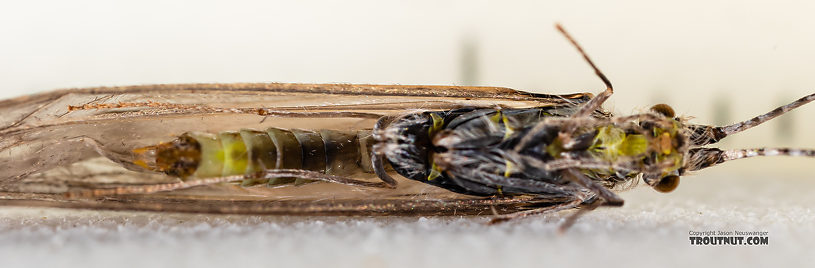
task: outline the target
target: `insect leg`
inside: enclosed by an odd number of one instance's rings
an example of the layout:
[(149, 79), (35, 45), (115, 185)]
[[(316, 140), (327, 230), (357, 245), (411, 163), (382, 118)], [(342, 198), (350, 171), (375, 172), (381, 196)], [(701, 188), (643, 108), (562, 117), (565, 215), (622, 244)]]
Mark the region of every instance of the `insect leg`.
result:
[(588, 56), (580, 45), (576, 41), (560, 24), (556, 24), (557, 30), (561, 32), (568, 41), (575, 47), (585, 60), (592, 68), (597, 76), (602, 80), (606, 87), (606, 90), (601, 93), (590, 100), (585, 104), (574, 114), (571, 116), (576, 118), (588, 116), (595, 110), (599, 108), (613, 93), (613, 88), (611, 83), (608, 79), (593, 62)]
[(578, 171), (572, 169), (568, 169), (564, 171), (570, 179), (571, 178), (573, 182), (585, 187), (595, 194), (599, 198), (590, 203), (586, 206), (582, 207), (576, 212), (569, 216), (559, 228), (559, 232), (564, 232), (575, 223), (578, 218), (584, 214), (593, 210), (601, 206), (613, 206), (618, 207), (623, 205), (624, 200), (617, 195), (601, 185), (593, 181)]
[(564, 170), (566, 177), (570, 179), (577, 184), (584, 187), (592, 192), (605, 201), (602, 205), (611, 206), (621, 206), (624, 204), (624, 200), (616, 194), (611, 191), (600, 184), (592, 180), (583, 174), (578, 171), (574, 169), (568, 169)]
[(621, 164), (617, 164), (612, 162), (591, 160), (565, 159), (559, 159), (546, 162), (545, 163), (539, 160), (533, 158), (529, 160), (537, 160), (540, 165), (544, 169), (552, 171), (557, 170), (562, 170), (574, 168), (591, 169), (610, 169), (618, 171), (635, 172), (648, 174), (655, 173), (659, 173), (666, 169), (676, 165), (673, 161), (667, 160), (654, 165), (640, 166), (633, 165), (629, 163), (624, 162)]
[(395, 188), (397, 186), (398, 182), (394, 179), (385, 171), (384, 166), (384, 157), (381, 153), (377, 153), (374, 149), (372, 157), (372, 165), (374, 172), (377, 176), (379, 178), (391, 188)]
[[(599, 126), (606, 123), (604, 121), (595, 119), (591, 117), (584, 117), (582, 118), (570, 118), (566, 119), (554, 118), (547, 118), (539, 122), (523, 136), (514, 149), (515, 152), (521, 152), (533, 143), (539, 141), (543, 136), (548, 135), (546, 131), (544, 131), (548, 126), (557, 125), (562, 125), (564, 130), (560, 132), (565, 132), (567, 128), (572, 128), (572, 132), (576, 126), (587, 127), (589, 128)], [(574, 146), (574, 144), (565, 143), (563, 148), (571, 148), (568, 146)], [(566, 135), (565, 139), (572, 140)]]
[[(148, 185), (127, 186), (105, 189), (92, 189), (75, 191), (66, 193), (66, 196), (72, 198), (83, 198), (110, 195), (137, 194), (146, 194), (184, 189), (201, 186), (232, 182), (239, 182), (247, 179), (247, 175), (234, 175), (221, 177), (203, 178), (173, 183)], [(345, 177), (325, 174), (314, 171), (294, 169), (273, 169), (259, 172), (251, 177), (269, 179), (295, 177), (310, 180), (322, 181), (353, 186), (359, 186), (377, 188), (389, 188), (388, 184), (380, 182), (370, 182), (352, 179)]]
[(636, 172), (649, 174), (652, 173), (658, 173), (665, 169), (675, 165), (672, 161), (666, 161), (654, 165), (650, 165), (645, 167), (641, 167), (623, 163), (624, 164), (616, 164), (611, 162), (605, 161), (570, 159), (559, 159), (548, 161), (543, 161), (536, 158), (524, 155), (516, 155), (515, 157), (523, 161), (518, 162), (520, 168), (534, 168), (549, 171), (565, 170), (574, 168), (593, 169), (611, 169), (619, 171)]
[(522, 211), (504, 215), (496, 216), (491, 219), (488, 223), (490, 225), (506, 222), (511, 220), (518, 219), (530, 216), (539, 215), (547, 213), (552, 213), (567, 209), (575, 208), (584, 201), (581, 199), (577, 198), (568, 202), (562, 203), (552, 206), (545, 207)]
[(392, 188), (395, 188), (398, 184), (396, 180), (391, 177), (385, 170), (384, 165), (384, 148), (382, 148), (383, 144), (381, 142), (383, 138), (381, 133), (385, 130), (383, 129), (395, 118), (390, 116), (385, 116), (378, 119), (372, 131), (372, 134), (377, 143), (372, 146), (371, 158), (371, 162), (374, 173), (384, 182)]
[[(507, 177), (502, 174), (495, 174), (494, 169), (486, 167), (488, 168), (476, 168), (471, 174), (469, 178), (465, 177), (458, 178), (456, 177), (449, 178), (454, 181), (458, 180), (475, 182), (480, 184), (497, 185), (507, 188), (523, 189), (523, 191), (530, 193), (544, 193), (567, 196), (576, 191), (576, 187), (553, 184), (548, 182), (510, 177)], [(461, 183), (457, 183), (464, 188), (472, 187)], [(463, 173), (460, 171), (456, 171), (455, 173)]]
[(559, 226), (558, 231), (562, 233), (564, 232), (574, 224), (579, 217), (588, 212), (592, 211), (597, 208), (607, 203), (605, 200), (599, 199), (586, 206), (582, 207), (576, 212), (571, 215)]

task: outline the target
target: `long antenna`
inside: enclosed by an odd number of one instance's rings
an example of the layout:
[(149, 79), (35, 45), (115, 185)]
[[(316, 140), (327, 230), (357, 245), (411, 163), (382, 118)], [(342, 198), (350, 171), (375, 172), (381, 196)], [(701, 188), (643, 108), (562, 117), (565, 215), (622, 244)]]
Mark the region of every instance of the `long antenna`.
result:
[(735, 149), (733, 150), (723, 150), (716, 148), (697, 148), (689, 150), (690, 156), (688, 161), (685, 165), (686, 171), (694, 171), (717, 165), (722, 163), (734, 160), (759, 156), (783, 156), (806, 157), (815, 157), (815, 149), (776, 148)]
[(692, 131), (691, 140), (692, 146), (702, 146), (715, 143), (724, 138), (730, 135), (735, 134), (759, 125), (815, 100), (815, 93), (803, 97), (789, 104), (777, 108), (767, 113), (755, 117), (751, 119), (730, 125), (717, 127), (705, 125), (692, 125), (688, 126)]
[(583, 49), (569, 33), (558, 23), (555, 25), (557, 30), (561, 32), (564, 36), (578, 51), (595, 72), (596, 75), (602, 80), (606, 87), (606, 90), (602, 92), (597, 96), (593, 98), (583, 106), (579, 111), (572, 115), (572, 117), (584, 117), (589, 115), (603, 104), (613, 93), (613, 88), (611, 83), (607, 77), (603, 73), (593, 62), (585, 52)]
[[(613, 93), (613, 88), (610, 81), (607, 78), (596, 66), (583, 49), (569, 33), (559, 24), (555, 24), (556, 29), (574, 46), (603, 82), (606, 85), (607, 89), (591, 99), (581, 107), (578, 111), (571, 115), (572, 118), (581, 118), (588, 117), (604, 103)], [(515, 151), (519, 152), (528, 146), (532, 142), (535, 140), (535, 135), (526, 135), (515, 145)], [(573, 120), (571, 123), (567, 123), (560, 131), (560, 133), (573, 133), (577, 127)], [(545, 121), (541, 121), (535, 125), (528, 133), (542, 133), (542, 131), (546, 126)], [(564, 142), (564, 148), (570, 148), (575, 145), (574, 140)]]
[(759, 148), (755, 149), (739, 149), (723, 151), (722, 156), (722, 162), (725, 162), (733, 160), (752, 157), (759, 156), (778, 156), (815, 157), (815, 150), (811, 149), (778, 148)]
[(726, 126), (721, 127), (717, 127), (723, 134), (728, 135), (734, 134), (756, 126), (761, 124), (774, 118), (779, 116), (792, 110), (815, 100), (815, 93), (813, 93), (797, 100), (791, 103), (777, 108), (765, 114), (760, 115), (748, 120), (734, 124)]

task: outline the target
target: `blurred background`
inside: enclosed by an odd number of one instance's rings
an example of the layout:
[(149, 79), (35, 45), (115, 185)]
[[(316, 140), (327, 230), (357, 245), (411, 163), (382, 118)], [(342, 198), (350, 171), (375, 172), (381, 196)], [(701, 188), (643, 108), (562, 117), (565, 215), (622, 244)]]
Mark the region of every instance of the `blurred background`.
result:
[[(668, 4), (651, 1), (361, 1), (112, 1), (78, 0), (7, 2), (0, 4), (0, 97), (5, 98), (62, 88), (172, 83), (282, 82), (465, 85), (503, 86), (527, 91), (551, 93), (600, 92), (604, 86), (578, 54), (552, 26), (560, 21), (584, 47), (615, 85), (616, 93), (605, 107), (621, 115), (639, 112), (660, 101), (672, 105), (679, 114), (696, 117), (696, 122), (722, 124), (743, 120), (815, 91), (815, 76), (811, 75), (815, 58), (814, 5), (811, 1), (740, 1), (738, 5), (727, 1), (686, 1)], [(815, 108), (808, 107), (726, 141), (731, 146), (815, 146), (815, 140), (811, 138)]]
[[(540, 93), (600, 92), (605, 87), (572, 46), (554, 29), (555, 22), (563, 23), (615, 85), (615, 94), (604, 106), (619, 115), (644, 111), (656, 103), (668, 103), (681, 115), (693, 116), (696, 123), (727, 124), (747, 119), (815, 91), (815, 77), (812, 73), (815, 60), (815, 1), (689, 1), (665, 2), (640, 0), (618, 1), (364, 1), (114, 1), (76, 0), (0, 2), (0, 97), (5, 98), (63, 88), (170, 83), (282, 82), (460, 85), (500, 86)], [(700, 203), (668, 202), (673, 206), (688, 206), (680, 217), (695, 216), (699, 206), (713, 205), (714, 211), (729, 212), (748, 203), (745, 213), (752, 221), (728, 215), (716, 221), (747, 222), (758, 229), (789, 227), (813, 231), (812, 214), (813, 159), (770, 158), (742, 160), (702, 172), (679, 187), (672, 200), (694, 199)], [(777, 146), (815, 148), (815, 103), (764, 125), (723, 141), (722, 148)], [(698, 254), (699, 248), (687, 249), (687, 226), (709, 227), (710, 221), (677, 224), (678, 238), (667, 239), (675, 247)], [(647, 189), (629, 196), (628, 208), (665, 196)], [(737, 192), (735, 199), (719, 196), (713, 185)], [(780, 215), (774, 214), (785, 206), (799, 206)], [(811, 245), (812, 231), (799, 242)], [(671, 217), (651, 222), (664, 223), (676, 221)], [(18, 216), (36, 222), (36, 215)], [(564, 247), (574, 246), (579, 251), (579, 243), (564, 243)], [(596, 224), (609, 228), (601, 216)], [(589, 236), (576, 241), (594, 241)], [(638, 242), (635, 235), (624, 238)], [(786, 232), (797, 238), (797, 231)], [(749, 175), (754, 180), (740, 180)]]

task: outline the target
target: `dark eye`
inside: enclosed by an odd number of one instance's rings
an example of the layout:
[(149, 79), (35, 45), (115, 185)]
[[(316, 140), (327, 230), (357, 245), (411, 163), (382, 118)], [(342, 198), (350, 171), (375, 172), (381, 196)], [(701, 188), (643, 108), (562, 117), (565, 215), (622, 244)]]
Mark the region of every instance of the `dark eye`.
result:
[(663, 177), (653, 188), (658, 191), (663, 193), (667, 193), (672, 191), (677, 188), (680, 179), (679, 176), (675, 175), (668, 175), (670, 176)]
[(658, 104), (651, 107), (651, 110), (664, 116), (670, 118), (674, 118), (675, 116), (674, 110), (668, 105), (666, 104)]

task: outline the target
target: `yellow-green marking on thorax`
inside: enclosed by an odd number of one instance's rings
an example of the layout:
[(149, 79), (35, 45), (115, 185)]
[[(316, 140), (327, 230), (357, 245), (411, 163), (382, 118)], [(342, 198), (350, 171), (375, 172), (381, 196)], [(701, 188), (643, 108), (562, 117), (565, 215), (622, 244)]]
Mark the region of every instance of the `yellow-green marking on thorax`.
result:
[(588, 149), (594, 156), (610, 163), (616, 163), (619, 159), (624, 158), (628, 161), (638, 161), (650, 156), (655, 156), (655, 163), (659, 164), (670, 163), (671, 166), (664, 168), (663, 173), (665, 175), (676, 170), (681, 166), (682, 156), (678, 150), (679, 143), (677, 137), (680, 127), (675, 120), (671, 128), (666, 128), (654, 127), (653, 131), (651, 135), (638, 134), (626, 134), (625, 129), (611, 125), (605, 126), (598, 128), (593, 145)]
[(495, 114), (489, 118), (491, 122), (495, 125), (502, 123), (504, 134), (504, 140), (505, 140), (511, 137), (515, 132), (515, 130), (510, 124), (509, 118), (499, 109), (497, 109)]
[[(444, 127), (444, 118), (434, 113), (429, 113), (432, 120), (432, 126), (428, 129), (428, 133), (429, 137), (432, 137), (439, 131)], [(441, 176), (442, 174), (441, 168), (434, 162), (432, 154), (428, 154), (428, 161), (431, 165), (430, 172), (428, 173), (427, 180), (430, 181), (435, 179)]]
[(594, 139), (594, 144), (588, 149), (605, 160), (614, 161), (621, 157), (631, 157), (646, 154), (648, 149), (648, 142), (646, 136), (639, 134), (626, 134), (624, 130), (620, 128), (612, 126), (606, 126), (599, 128), (597, 134)]
[(429, 137), (432, 137), (439, 131), (444, 127), (444, 118), (435, 113), (430, 113), (430, 116), (432, 120), (432, 126), (428, 129), (428, 133)]

